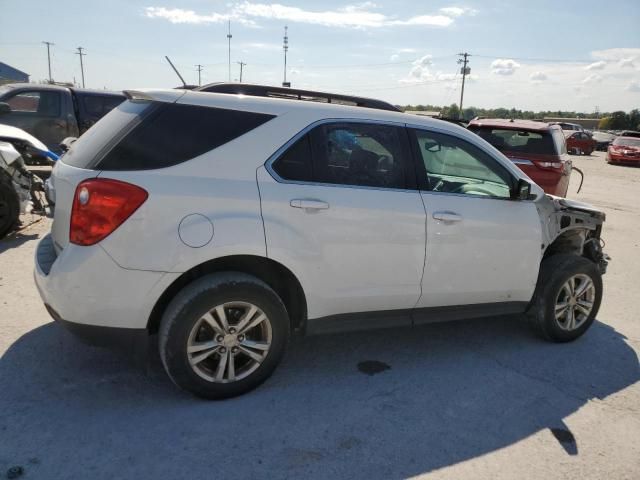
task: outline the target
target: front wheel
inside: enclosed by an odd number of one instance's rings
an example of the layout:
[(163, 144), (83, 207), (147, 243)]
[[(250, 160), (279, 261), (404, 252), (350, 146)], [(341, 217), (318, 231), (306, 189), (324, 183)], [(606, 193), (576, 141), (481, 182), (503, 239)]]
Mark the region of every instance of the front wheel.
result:
[(544, 259), (541, 266), (538, 282), (534, 296), (528, 312), (529, 320), (536, 333), (548, 340), (556, 342), (568, 342), (576, 339), (586, 332), (593, 322), (600, 306), (603, 288), (601, 275), (595, 263), (581, 256), (570, 254), (558, 254)]
[(220, 399), (240, 395), (257, 387), (272, 374), (283, 355), (289, 338), (289, 321), (286, 309), (278, 295), (266, 284), (257, 278), (242, 273), (224, 272), (205, 276), (186, 286), (172, 301), (163, 316), (159, 334), (159, 344), (160, 354), (166, 371), (176, 385), (198, 396), (210, 399)]

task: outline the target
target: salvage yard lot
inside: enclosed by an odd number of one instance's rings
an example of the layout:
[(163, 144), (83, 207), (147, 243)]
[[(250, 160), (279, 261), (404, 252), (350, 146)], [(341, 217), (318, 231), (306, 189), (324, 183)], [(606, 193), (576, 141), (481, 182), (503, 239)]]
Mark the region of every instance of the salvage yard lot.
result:
[[(36, 240), (49, 230), (50, 222), (44, 219), (0, 244), (0, 479), (12, 466), (21, 466), (28, 479), (231, 478), (398, 478), (426, 476), (430, 478), (560, 478), (599, 479), (638, 478), (640, 467), (640, 318), (637, 295), (640, 278), (640, 168), (605, 165), (603, 152), (587, 157), (573, 157), (586, 176), (582, 192), (575, 194), (579, 176), (574, 174), (568, 196), (600, 207), (608, 213), (603, 234), (612, 261), (606, 276), (603, 304), (596, 322), (586, 335), (572, 344), (554, 345), (537, 340), (517, 318), (501, 318), (425, 326), (415, 329), (385, 330), (308, 338), (294, 341), (283, 364), (269, 381), (256, 391), (225, 402), (204, 402), (174, 389), (154, 357), (146, 371), (114, 352), (84, 346), (49, 320), (31, 277)], [(389, 365), (388, 369), (363, 368), (373, 361)]]

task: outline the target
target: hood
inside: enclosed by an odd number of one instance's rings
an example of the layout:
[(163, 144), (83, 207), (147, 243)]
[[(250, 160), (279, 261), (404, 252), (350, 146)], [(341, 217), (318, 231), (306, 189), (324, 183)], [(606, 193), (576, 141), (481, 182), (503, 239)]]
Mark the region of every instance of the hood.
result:
[(547, 195), (554, 203), (557, 210), (569, 210), (578, 211), (590, 214), (590, 215), (603, 221), (605, 220), (606, 216), (604, 212), (589, 204), (582, 202), (565, 198), (555, 196), (551, 195)]
[(12, 143), (12, 141), (18, 141), (26, 143), (43, 155), (55, 161), (59, 158), (56, 154), (50, 151), (46, 145), (39, 140), (22, 129), (7, 125), (0, 124), (0, 141)]

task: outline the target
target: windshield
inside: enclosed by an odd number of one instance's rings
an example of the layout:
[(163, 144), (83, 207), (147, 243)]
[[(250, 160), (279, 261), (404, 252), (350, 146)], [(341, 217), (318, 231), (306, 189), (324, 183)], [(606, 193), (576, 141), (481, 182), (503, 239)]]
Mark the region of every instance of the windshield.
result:
[(613, 145), (620, 146), (625, 146), (640, 147), (640, 138), (636, 139), (637, 138), (630, 138), (618, 137), (613, 141)]
[(520, 153), (557, 155), (556, 145), (551, 135), (545, 131), (532, 131), (472, 126), (468, 128), (499, 150), (504, 151)]
[(0, 98), (4, 97), (7, 93), (13, 90), (13, 88), (8, 86), (0, 86)]

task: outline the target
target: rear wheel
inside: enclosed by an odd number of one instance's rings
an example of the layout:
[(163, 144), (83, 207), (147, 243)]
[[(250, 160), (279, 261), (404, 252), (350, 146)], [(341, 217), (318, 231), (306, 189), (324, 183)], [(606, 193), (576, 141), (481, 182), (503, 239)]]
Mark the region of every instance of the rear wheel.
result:
[(565, 342), (574, 340), (584, 334), (593, 322), (600, 306), (602, 295), (602, 281), (600, 272), (594, 263), (583, 257), (570, 254), (558, 254), (545, 259), (542, 263), (537, 287), (528, 314), (532, 326), (539, 335), (548, 340), (558, 342)]
[(18, 197), (12, 185), (0, 179), (0, 238), (2, 238), (14, 229), (18, 222), (20, 209)]
[(286, 309), (278, 296), (268, 285), (256, 278), (245, 274), (231, 272), (207, 275), (184, 288), (169, 305), (163, 317), (160, 330), (160, 354), (167, 373), (176, 385), (196, 395), (210, 399), (220, 399), (236, 396), (256, 388), (272, 374), (283, 355), (289, 338), (289, 321)]

